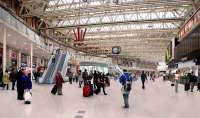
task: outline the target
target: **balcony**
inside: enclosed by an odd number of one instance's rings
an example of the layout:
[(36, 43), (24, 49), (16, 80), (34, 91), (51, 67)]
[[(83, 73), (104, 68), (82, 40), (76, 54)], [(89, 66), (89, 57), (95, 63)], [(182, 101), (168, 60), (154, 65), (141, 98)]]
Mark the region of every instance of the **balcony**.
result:
[(6, 25), (19, 33), (25, 37), (26, 37), (27, 40), (29, 40), (34, 43), (37, 44), (37, 47), (45, 50), (50, 51), (48, 47), (45, 43), (45, 42), (44, 38), (41, 37), (29, 28), (16, 18), (10, 14), (10, 13), (6, 11), (2, 8), (0, 8), (0, 23), (4, 24), (5, 25)]

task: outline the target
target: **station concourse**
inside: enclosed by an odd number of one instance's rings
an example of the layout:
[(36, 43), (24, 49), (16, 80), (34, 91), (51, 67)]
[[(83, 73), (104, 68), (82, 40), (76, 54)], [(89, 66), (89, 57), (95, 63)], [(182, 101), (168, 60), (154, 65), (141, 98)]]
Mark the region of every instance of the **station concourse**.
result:
[(105, 118), (198, 118), (200, 106), (200, 6), (200, 0), (0, 0), (0, 118)]

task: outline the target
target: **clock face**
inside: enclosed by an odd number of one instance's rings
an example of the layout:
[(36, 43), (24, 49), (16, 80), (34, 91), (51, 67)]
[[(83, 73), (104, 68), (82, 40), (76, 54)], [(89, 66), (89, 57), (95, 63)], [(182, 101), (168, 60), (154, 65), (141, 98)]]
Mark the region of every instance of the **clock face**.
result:
[(112, 49), (112, 53), (115, 54), (119, 54), (121, 50), (121, 48), (119, 47), (113, 47)]
[(118, 48), (113, 48), (113, 52), (116, 53), (119, 51)]

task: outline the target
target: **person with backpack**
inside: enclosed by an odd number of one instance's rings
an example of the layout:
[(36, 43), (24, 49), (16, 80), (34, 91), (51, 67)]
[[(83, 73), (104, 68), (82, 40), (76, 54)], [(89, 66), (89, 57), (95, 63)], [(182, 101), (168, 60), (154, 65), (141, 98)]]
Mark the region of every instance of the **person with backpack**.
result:
[(145, 89), (145, 81), (147, 80), (147, 76), (144, 72), (143, 70), (141, 76), (142, 85), (142, 89)]
[(129, 95), (132, 88), (132, 83), (133, 79), (131, 75), (130, 77), (130, 74), (126, 71), (128, 70), (123, 70), (123, 72), (120, 78), (119, 79), (119, 80), (122, 85), (122, 90), (121, 88), (122, 92), (124, 101), (124, 108), (129, 108), (129, 101), (128, 103), (129, 99)]

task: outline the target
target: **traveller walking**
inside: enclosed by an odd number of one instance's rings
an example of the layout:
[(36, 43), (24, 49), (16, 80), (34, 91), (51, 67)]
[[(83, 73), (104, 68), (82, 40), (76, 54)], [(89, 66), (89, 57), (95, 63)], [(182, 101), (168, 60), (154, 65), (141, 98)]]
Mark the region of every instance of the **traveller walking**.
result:
[(142, 85), (142, 89), (145, 89), (145, 81), (147, 80), (147, 76), (144, 72), (143, 70), (141, 76)]
[(124, 101), (124, 108), (129, 108), (129, 96), (132, 86), (132, 81), (133, 79), (131, 75), (130, 77), (130, 74), (126, 71), (128, 70), (123, 70), (123, 73), (119, 79), (119, 80), (122, 85), (122, 90), (121, 88), (122, 92)]
[(7, 69), (3, 75), (3, 89), (5, 89), (5, 85), (8, 91), (9, 89), (9, 81), (10, 83), (9, 78), (8, 70)]
[(178, 90), (178, 83), (180, 79), (180, 72), (181, 71), (177, 70), (175, 76), (175, 91), (177, 94)]
[(194, 87), (197, 81), (197, 77), (195, 75), (193, 71), (189, 81), (191, 86), (191, 92), (193, 92)]
[[(105, 91), (105, 75), (103, 73), (99, 78), (97, 85), (98, 86), (97, 88), (98, 90), (96, 91), (102, 92), (101, 91), (101, 87), (103, 90), (104, 95), (108, 95), (107, 94)], [(97, 92), (97, 93), (98, 93), (99, 92)]]
[(16, 78), (17, 75), (15, 69), (13, 68), (10, 73), (10, 77), (9, 75), (10, 80), (12, 83), (12, 90), (15, 90), (15, 85), (17, 77)]
[(62, 85), (64, 82), (63, 78), (60, 71), (58, 71), (55, 78), (56, 82), (57, 89), (58, 93), (58, 95), (62, 95), (63, 94), (62, 91)]

